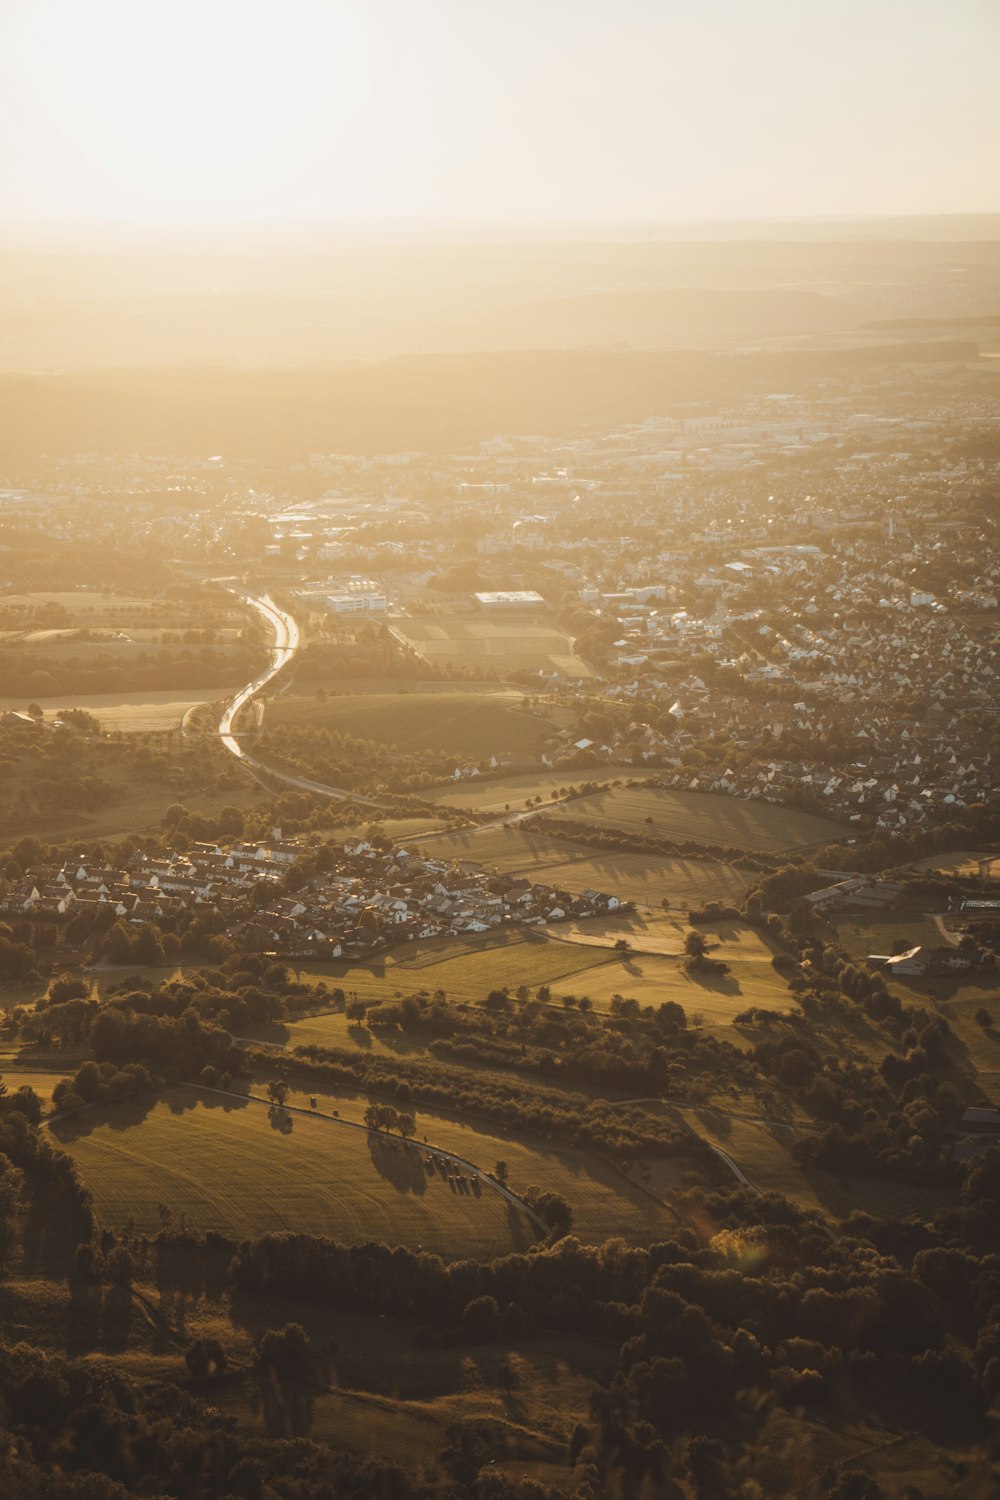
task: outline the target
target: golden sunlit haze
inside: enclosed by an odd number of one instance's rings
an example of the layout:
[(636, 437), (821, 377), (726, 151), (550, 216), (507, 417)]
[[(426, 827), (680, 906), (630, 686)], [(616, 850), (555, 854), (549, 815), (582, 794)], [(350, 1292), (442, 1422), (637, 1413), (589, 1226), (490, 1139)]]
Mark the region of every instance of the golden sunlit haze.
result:
[(0, 161), (0, 213), (8, 224), (63, 218), (222, 223), (240, 220), (398, 218), (577, 220), (742, 215), (930, 212), (995, 209), (1000, 139), (1000, 95), (991, 76), (1000, 40), (1000, 8), (991, 0), (840, 0), (716, 0), (710, 5), (655, 0), (223, 0), (5, 0), (0, 10), (0, 109), (6, 146)]

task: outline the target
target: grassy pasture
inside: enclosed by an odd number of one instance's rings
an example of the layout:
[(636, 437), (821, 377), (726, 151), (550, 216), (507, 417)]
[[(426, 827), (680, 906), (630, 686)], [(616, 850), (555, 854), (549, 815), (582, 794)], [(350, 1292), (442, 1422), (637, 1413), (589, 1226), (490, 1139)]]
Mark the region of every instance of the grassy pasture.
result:
[(11, 1094), (21, 1087), (26, 1086), (35, 1090), (42, 1102), (44, 1112), (52, 1108), (51, 1098), (53, 1089), (59, 1081), (75, 1072), (78, 1063), (69, 1062), (62, 1071), (47, 1070), (41, 1068), (23, 1067), (15, 1061), (10, 1061), (0, 1058), (0, 1076)]
[[(10, 840), (29, 832), (46, 841), (122, 837), (134, 832), (160, 830), (165, 809), (179, 800), (192, 812), (211, 815), (230, 805), (243, 809), (259, 805), (265, 793), (235, 765), (219, 762), (216, 770), (209, 763), (188, 784), (145, 773), (141, 765), (131, 763), (127, 752), (118, 746), (101, 743), (94, 752), (93, 769), (113, 782), (123, 795), (104, 806), (57, 807), (31, 804), (23, 811), (13, 809), (7, 817), (0, 816), (0, 832)], [(21, 782), (33, 797), (35, 765), (28, 758), (11, 770), (3, 790), (10, 795)]]
[[(178, 728), (185, 713), (193, 705), (212, 702), (224, 693), (193, 692), (185, 694), (173, 689), (159, 692), (151, 690), (131, 693), (65, 695), (61, 697), (34, 699), (48, 720), (57, 716), (61, 710), (72, 708), (82, 709), (95, 716), (104, 730), (130, 733), (159, 732)], [(0, 711), (24, 711), (27, 703), (8, 699), (0, 699)]]
[(629, 942), (636, 953), (678, 957), (682, 955), (685, 935), (689, 929), (686, 921), (679, 915), (653, 915), (634, 910), (550, 924), (545, 930), (553, 939), (605, 949), (622, 938)]
[[(977, 1086), (988, 1098), (1000, 1097), (1000, 985), (996, 975), (954, 970), (922, 976), (900, 976), (890, 979), (890, 986), (903, 1002), (935, 1011), (948, 1023), (954, 1039), (951, 1045), (956, 1065), (966, 1081), (973, 1077)], [(862, 960), (870, 953), (889, 953), (897, 940), (909, 947), (922, 944), (932, 947), (945, 947), (945, 940), (934, 918), (925, 914), (869, 912), (840, 916), (836, 923), (838, 939), (854, 958)], [(985, 1029), (976, 1023), (975, 1014), (983, 1007), (993, 1016), (994, 1024)]]
[(500, 827), (456, 831), (420, 841), (421, 850), (431, 856), (474, 863), (504, 873), (524, 874), (534, 881), (575, 892), (593, 888), (644, 905), (659, 907), (663, 898), (684, 909), (715, 899), (724, 903), (737, 903), (750, 883), (751, 873), (710, 858), (687, 857), (667, 858), (654, 855), (591, 850), (584, 846), (529, 831), (529, 826)]
[(150, 597), (134, 596), (122, 593), (80, 589), (64, 591), (33, 591), (21, 594), (8, 594), (3, 597), (3, 605), (12, 608), (35, 608), (53, 604), (67, 611), (69, 615), (91, 626), (101, 623), (116, 624), (124, 618), (148, 617), (158, 606)]
[(728, 1153), (758, 1190), (778, 1192), (805, 1209), (812, 1209), (837, 1221), (858, 1210), (880, 1217), (917, 1218), (928, 1215), (952, 1201), (955, 1196), (947, 1190), (918, 1187), (882, 1178), (836, 1174), (802, 1167), (791, 1153), (796, 1134), (792, 1128), (733, 1118), (715, 1110), (685, 1108), (678, 1111), (696, 1133)]
[[(608, 1237), (621, 1236), (631, 1243), (649, 1243), (666, 1236), (679, 1222), (673, 1212), (656, 1201), (595, 1154), (554, 1140), (547, 1140), (487, 1122), (457, 1117), (417, 1105), (417, 1139), (460, 1155), (490, 1173), (498, 1159), (508, 1162), (510, 1188), (517, 1194), (532, 1184), (563, 1194), (573, 1211), (573, 1232), (588, 1243), (599, 1243)], [(316, 1095), (320, 1110), (338, 1110), (343, 1119), (360, 1120), (368, 1101), (364, 1094), (308, 1088), (296, 1089), (294, 1085), (288, 1102), (307, 1105), (311, 1093)]]
[(922, 944), (932, 947), (945, 946), (945, 940), (933, 917), (921, 913), (882, 911), (865, 911), (839, 915), (834, 919), (839, 942), (854, 958), (863, 960), (870, 954), (892, 954), (894, 942), (903, 943), (907, 948)]
[(400, 747), (409, 752), (431, 751), (460, 758), (485, 759), (492, 755), (510, 755), (520, 759), (537, 757), (555, 729), (549, 720), (521, 709), (523, 695), (519, 692), (438, 690), (425, 692), (345, 693), (324, 699), (282, 694), (268, 705), (264, 722), (269, 730), (308, 726)]
[(303, 976), (358, 993), (360, 998), (375, 1000), (421, 990), (443, 990), (449, 1000), (474, 1002), (483, 999), (491, 989), (509, 986), (513, 992), (523, 983), (533, 988), (546, 983), (560, 988), (606, 963), (620, 968), (620, 960), (610, 951), (553, 941), (538, 931), (516, 929), (463, 939), (443, 939), (406, 943), (391, 952), (350, 963), (333, 962), (302, 967)]
[(527, 800), (539, 796), (546, 800), (555, 795), (560, 789), (577, 786), (584, 782), (602, 776), (603, 767), (595, 770), (554, 772), (548, 771), (511, 776), (478, 778), (457, 783), (440, 791), (435, 800), (445, 805), (462, 810), (475, 810), (502, 813), (508, 808), (513, 812), (523, 811)]
[[(334, 1378), (328, 1391), (316, 1392), (311, 1403), (310, 1436), (353, 1451), (384, 1453), (404, 1464), (418, 1455), (429, 1463), (443, 1444), (445, 1428), (457, 1420), (488, 1417), (505, 1429), (507, 1457), (519, 1474), (528, 1470), (555, 1483), (566, 1476), (565, 1447), (574, 1424), (586, 1416), (595, 1379), (611, 1375), (608, 1349), (596, 1341), (537, 1333), (523, 1349), (481, 1346), (447, 1349), (417, 1348), (411, 1324), (338, 1309), (334, 1312), (310, 1302), (269, 1298), (262, 1306), (250, 1298), (231, 1311), (231, 1318), (194, 1313), (192, 1331), (222, 1338), (239, 1361), (251, 1358), (253, 1345), (269, 1327), (295, 1321), (321, 1346), (337, 1345)], [(218, 1383), (211, 1401), (244, 1425), (264, 1432), (260, 1409), (242, 1378), (236, 1375)], [(536, 1465), (552, 1468), (551, 1476), (537, 1473)]]
[(520, 618), (469, 613), (450, 613), (446, 616), (402, 616), (393, 618), (392, 626), (420, 655), (433, 664), (448, 661), (504, 672), (524, 668), (537, 668), (575, 678), (589, 678), (593, 675), (589, 667), (574, 654), (572, 639), (542, 615)]
[(1000, 877), (1000, 855), (994, 852), (967, 849), (946, 853), (933, 854), (914, 862), (913, 868), (938, 872), (946, 875), (995, 878)]
[(651, 920), (629, 938), (637, 950), (644, 950), (643, 931), (647, 934), (654, 951), (636, 951), (622, 960), (616, 973), (610, 966), (588, 977), (588, 992), (602, 1010), (613, 992), (608, 985), (616, 980), (619, 993), (645, 1004), (658, 1004), (667, 999), (681, 1003), (687, 1014), (713, 1027), (728, 1026), (737, 1015), (751, 1006), (785, 1011), (795, 1002), (786, 982), (772, 966), (773, 949), (751, 929), (730, 923), (702, 926), (712, 958), (721, 959), (730, 966), (725, 974), (687, 972), (677, 957), (682, 951), (687, 925), (670, 918)]
[[(616, 993), (655, 1006), (670, 998), (682, 1004), (689, 1015), (700, 1014), (709, 1025), (724, 1025), (750, 1005), (787, 1010), (793, 996), (771, 963), (772, 951), (751, 929), (729, 924), (706, 928), (711, 954), (731, 965), (729, 974), (688, 975), (677, 960), (687, 927), (673, 919), (654, 920), (644, 930), (651, 934), (652, 950), (618, 954), (613, 948), (618, 925), (597, 923), (594, 935), (581, 931), (586, 924), (555, 926), (547, 934), (535, 929), (518, 929), (461, 940), (445, 939), (405, 944), (389, 953), (353, 963), (332, 963), (302, 967), (301, 974), (371, 1001), (414, 992), (443, 990), (448, 1001), (478, 1003), (494, 988), (549, 985), (556, 999), (566, 994), (589, 997), (598, 1011), (605, 1011)], [(292, 1045), (370, 1045), (367, 1036), (353, 1036), (342, 1015), (310, 1017), (287, 1026)], [(372, 1041), (373, 1050), (406, 1048), (406, 1040), (389, 1042)], [(635, 950), (642, 949), (641, 931), (628, 927)]]
[(131, 1216), (139, 1230), (156, 1230), (159, 1204), (165, 1202), (193, 1226), (245, 1238), (280, 1230), (306, 1231), (356, 1243), (372, 1240), (421, 1246), (444, 1255), (490, 1257), (529, 1243), (536, 1237), (526, 1216), (484, 1183), (479, 1194), (459, 1191), (424, 1168), (422, 1151), (330, 1120), (289, 1113), (290, 1130), (277, 1129), (267, 1106), (179, 1086), (166, 1090), (158, 1100), (87, 1111), (52, 1127), (52, 1133), (76, 1161), (103, 1223), (119, 1225)]
[(551, 815), (600, 828), (620, 829), (653, 837), (716, 844), (758, 852), (775, 852), (829, 842), (845, 835), (846, 827), (830, 820), (772, 804), (724, 796), (644, 786), (611, 788), (558, 806)]

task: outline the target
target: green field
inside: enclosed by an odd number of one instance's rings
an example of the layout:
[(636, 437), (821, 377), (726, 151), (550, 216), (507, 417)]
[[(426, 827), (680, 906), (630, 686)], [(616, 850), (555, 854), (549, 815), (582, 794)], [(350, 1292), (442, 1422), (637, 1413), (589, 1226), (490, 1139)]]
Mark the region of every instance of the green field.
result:
[(994, 879), (1000, 877), (1000, 857), (997, 853), (973, 849), (965, 849), (948, 853), (933, 854), (914, 862), (913, 868), (934, 871), (949, 875)]
[(422, 1246), (443, 1255), (489, 1257), (529, 1243), (536, 1237), (527, 1216), (484, 1183), (479, 1192), (460, 1192), (423, 1166), (423, 1152), (329, 1119), (286, 1113), (291, 1129), (276, 1129), (268, 1106), (176, 1086), (155, 1101), (91, 1110), (52, 1127), (53, 1135), (75, 1160), (102, 1222), (117, 1227), (131, 1217), (137, 1229), (150, 1232), (159, 1226), (158, 1204), (165, 1203), (196, 1229), (213, 1229), (240, 1239), (283, 1230), (316, 1233), (351, 1243), (374, 1241)]
[(945, 947), (945, 939), (933, 917), (922, 913), (883, 911), (865, 911), (836, 915), (833, 919), (839, 941), (852, 957), (863, 960), (870, 954), (892, 954), (895, 943), (907, 948), (923, 944), (932, 947)]
[(363, 999), (380, 999), (423, 990), (433, 993), (442, 989), (449, 1000), (474, 1002), (484, 999), (491, 989), (507, 986), (514, 992), (523, 983), (534, 989), (542, 983), (561, 988), (577, 984), (578, 977), (607, 964), (621, 971), (621, 958), (610, 950), (555, 941), (536, 929), (510, 929), (477, 937), (430, 940), (403, 944), (388, 953), (349, 963), (336, 962), (303, 966), (302, 976), (355, 992)]
[[(334, 963), (302, 967), (303, 978), (322, 980), (370, 1002), (410, 993), (443, 991), (449, 1002), (480, 1003), (492, 989), (549, 986), (556, 1001), (566, 994), (590, 998), (596, 1011), (607, 1011), (614, 994), (636, 999), (643, 1005), (658, 1005), (669, 999), (682, 1004), (689, 1016), (699, 1015), (707, 1024), (723, 1025), (751, 1005), (772, 1009), (787, 1009), (793, 998), (784, 980), (772, 967), (770, 949), (751, 953), (744, 945), (720, 943), (711, 953), (731, 966), (727, 975), (687, 974), (675, 958), (656, 953), (615, 954), (610, 938), (607, 944), (549, 936), (532, 929), (465, 941), (446, 940), (404, 945), (390, 954), (351, 964)], [(290, 1023), (287, 1029), (297, 1045), (344, 1045), (351, 1040), (343, 1017), (335, 1015)], [(367, 1038), (353, 1042), (367, 1048)]]
[(266, 706), (265, 727), (270, 731), (307, 726), (390, 745), (410, 753), (430, 751), (462, 759), (487, 760), (493, 755), (536, 760), (558, 726), (546, 718), (523, 709), (521, 692), (437, 689), (418, 691), (331, 694), (324, 699), (282, 694)]
[(527, 800), (541, 797), (545, 802), (564, 789), (579, 786), (588, 780), (600, 779), (609, 774), (609, 768), (599, 768), (595, 770), (542, 771), (512, 776), (473, 778), (442, 789), (435, 797), (435, 801), (462, 811), (519, 812), (524, 810)]
[[(97, 718), (103, 730), (132, 733), (159, 732), (178, 728), (187, 710), (195, 705), (211, 702), (225, 696), (221, 689), (218, 694), (199, 692), (183, 693), (173, 689), (160, 692), (148, 691), (131, 693), (82, 695), (64, 694), (60, 697), (34, 699), (49, 720), (65, 708), (80, 708)], [(0, 711), (24, 711), (26, 704), (12, 699), (0, 699)]]
[(590, 678), (593, 674), (584, 662), (574, 654), (572, 640), (550, 620), (542, 616), (521, 618), (474, 614), (449, 614), (442, 616), (403, 616), (392, 618), (392, 628), (429, 663), (440, 665), (447, 660), (476, 668), (505, 672), (528, 667), (575, 678)]
[(768, 803), (702, 793), (671, 790), (649, 786), (611, 788), (583, 798), (574, 799), (553, 810), (551, 815), (598, 828), (621, 829), (657, 838), (714, 844), (757, 852), (776, 852), (830, 842), (846, 835), (846, 826), (817, 816)]
[(883, 1178), (840, 1175), (801, 1166), (791, 1152), (797, 1133), (788, 1127), (734, 1118), (712, 1109), (683, 1109), (678, 1112), (693, 1131), (728, 1154), (758, 1191), (779, 1193), (805, 1209), (811, 1209), (837, 1221), (858, 1210), (879, 1217), (904, 1218), (928, 1216), (954, 1200), (947, 1190), (917, 1187)]
[[(678, 1224), (677, 1216), (592, 1152), (504, 1128), (491, 1123), (457, 1118), (439, 1111), (426, 1110), (417, 1105), (418, 1142), (425, 1136), (430, 1144), (455, 1153), (490, 1173), (498, 1159), (508, 1162), (510, 1188), (517, 1194), (532, 1184), (564, 1195), (573, 1212), (573, 1232), (588, 1243), (599, 1243), (608, 1238), (621, 1236), (631, 1243), (648, 1243), (667, 1236)], [(360, 1119), (368, 1101), (365, 1095), (319, 1091), (315, 1093), (321, 1110), (338, 1110), (343, 1119)], [(308, 1104), (308, 1090), (293, 1090), (289, 1102)]]
[(753, 873), (709, 857), (669, 857), (592, 849), (580, 844), (528, 831), (528, 826), (517, 825), (510, 828), (491, 826), (438, 835), (420, 842), (419, 850), (434, 857), (465, 861), (505, 873), (527, 875), (531, 880), (575, 893), (591, 888), (643, 905), (659, 907), (664, 897), (683, 910), (714, 899), (726, 905), (740, 902)]
[[(424, 1247), (450, 1257), (491, 1257), (532, 1243), (538, 1236), (528, 1217), (484, 1181), (478, 1193), (453, 1189), (439, 1171), (427, 1172), (422, 1141), (464, 1157), (488, 1173), (499, 1159), (507, 1160), (514, 1193), (534, 1184), (564, 1194), (574, 1212), (574, 1231), (592, 1243), (618, 1234), (634, 1244), (661, 1238), (678, 1222), (673, 1214), (592, 1153), (417, 1108), (418, 1141), (406, 1149), (344, 1122), (359, 1122), (368, 1101), (362, 1094), (316, 1092), (320, 1112), (339, 1113), (339, 1120), (289, 1112), (290, 1131), (275, 1129), (268, 1106), (176, 1085), (155, 1101), (90, 1110), (52, 1127), (52, 1134), (75, 1159), (102, 1223), (118, 1227), (131, 1217), (140, 1232), (158, 1228), (161, 1202), (195, 1228), (214, 1230), (238, 1238), (285, 1230), (327, 1235), (352, 1244), (370, 1240)], [(297, 1089), (288, 1096), (290, 1105), (308, 1106), (309, 1092)]]
[[(723, 1025), (749, 1006), (786, 1010), (793, 999), (785, 981), (772, 966), (772, 949), (754, 932), (737, 924), (706, 925), (711, 955), (729, 964), (728, 974), (687, 974), (678, 960), (687, 928), (684, 922), (669, 917), (598, 920), (592, 923), (554, 924), (550, 930), (519, 929), (460, 940), (444, 939), (404, 944), (390, 953), (359, 962), (303, 966), (301, 974), (370, 1002), (422, 991), (433, 994), (439, 990), (453, 1003), (482, 1001), (491, 989), (550, 986), (555, 1001), (566, 995), (590, 998), (596, 1011), (608, 1011), (612, 997), (618, 994), (654, 1006), (668, 999), (682, 1004), (689, 1015), (700, 1015), (707, 1024)], [(293, 1045), (349, 1045), (371, 1050), (412, 1051), (414, 1043), (408, 1039), (384, 1038), (351, 1028), (341, 1012), (288, 1023), (279, 1034)], [(613, 943), (625, 934), (636, 951), (615, 953)]]
[[(563, 1334), (557, 1338), (538, 1330), (522, 1347), (418, 1348), (410, 1325), (309, 1302), (245, 1299), (231, 1322), (220, 1316), (199, 1318), (203, 1308), (192, 1309), (194, 1331), (224, 1338), (240, 1363), (253, 1359), (253, 1345), (274, 1322), (300, 1322), (320, 1347), (336, 1346), (336, 1373), (330, 1388), (312, 1395), (310, 1437), (344, 1449), (385, 1454), (404, 1465), (418, 1457), (430, 1464), (444, 1443), (447, 1426), (457, 1421), (485, 1418), (499, 1425), (504, 1434), (504, 1459), (518, 1476), (525, 1473), (558, 1484), (566, 1477), (565, 1447), (576, 1422), (586, 1419), (589, 1398), (598, 1379), (611, 1377), (608, 1345)], [(255, 1402), (252, 1386), (237, 1377), (221, 1382), (212, 1402), (242, 1425), (266, 1433), (259, 1400)]]
[[(190, 812), (212, 816), (228, 805), (243, 809), (259, 806), (264, 795), (260, 787), (243, 773), (232, 757), (212, 758), (202, 753), (195, 762), (164, 771), (133, 756), (126, 747), (103, 740), (89, 742), (87, 769), (107, 780), (119, 794), (105, 805), (91, 804), (81, 797), (79, 805), (57, 807), (47, 795), (35, 795), (35, 780), (42, 762), (27, 747), (18, 746), (18, 759), (5, 768), (6, 778), (0, 786), (0, 831), (10, 842), (28, 831), (45, 841), (118, 837), (136, 832), (161, 830), (164, 812), (169, 805), (180, 800)], [(5, 812), (2, 807), (4, 794), (8, 800)], [(159, 728), (176, 727), (163, 722)]]

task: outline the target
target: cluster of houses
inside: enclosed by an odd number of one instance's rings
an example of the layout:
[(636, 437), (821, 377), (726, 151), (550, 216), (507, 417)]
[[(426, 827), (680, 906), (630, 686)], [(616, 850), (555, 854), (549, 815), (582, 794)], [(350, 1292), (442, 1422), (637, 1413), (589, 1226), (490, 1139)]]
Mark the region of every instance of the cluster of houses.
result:
[(881, 968), (892, 976), (907, 977), (922, 977), (939, 972), (964, 971), (980, 967), (984, 960), (992, 957), (975, 948), (958, 948), (951, 946), (939, 946), (917, 945), (898, 954), (888, 955), (870, 954), (867, 959), (868, 964)]
[(617, 911), (629, 907), (613, 894), (591, 890), (575, 894), (518, 876), (494, 875), (400, 848), (379, 848), (364, 840), (350, 841), (333, 851), (328, 868), (301, 883), (284, 879), (305, 850), (298, 843), (278, 840), (257, 845), (235, 844), (228, 848), (201, 842), (186, 852), (154, 856), (136, 852), (124, 866), (68, 860), (62, 866), (36, 867), (10, 882), (0, 901), (4, 916), (60, 925), (83, 913), (111, 910), (115, 919), (138, 926), (149, 922), (169, 928), (186, 917), (222, 917), (228, 933), (252, 946), (288, 957), (340, 957), (384, 949), (407, 940), (485, 933), (508, 925), (534, 926)]
[[(664, 765), (678, 787), (788, 803), (862, 825), (905, 831), (986, 799), (994, 789), (1000, 565), (983, 522), (982, 492), (998, 478), (996, 460), (954, 455), (995, 430), (993, 402), (972, 382), (939, 388), (897, 369), (888, 388), (870, 372), (844, 370), (813, 393), (760, 392), (733, 405), (690, 403), (637, 422), (572, 435), (500, 434), (464, 452), (361, 457), (315, 453), (279, 472), (262, 471), (259, 460), (226, 457), (226, 502), (211, 502), (216, 461), (126, 457), (56, 464), (63, 501), (23, 493), (18, 514), (39, 517), (65, 540), (125, 539), (159, 554), (225, 567), (252, 556), (297, 583), (316, 560), (316, 600), (339, 611), (421, 608), (429, 581), (445, 576), (476, 536), (478, 607), (509, 614), (547, 604), (562, 617), (613, 628), (600, 683), (572, 676), (573, 654), (532, 674), (548, 692), (584, 708), (607, 698), (658, 706), (660, 713), (596, 741), (574, 729), (539, 761)], [(451, 599), (434, 583), (436, 605), (467, 611), (472, 586), (466, 577)], [(477, 764), (458, 766), (458, 776), (510, 767), (501, 747)], [(302, 500), (302, 473), (330, 486), (319, 500)], [(161, 502), (168, 480), (180, 497), (176, 512)], [(340, 604), (331, 604), (331, 579), (346, 580)]]

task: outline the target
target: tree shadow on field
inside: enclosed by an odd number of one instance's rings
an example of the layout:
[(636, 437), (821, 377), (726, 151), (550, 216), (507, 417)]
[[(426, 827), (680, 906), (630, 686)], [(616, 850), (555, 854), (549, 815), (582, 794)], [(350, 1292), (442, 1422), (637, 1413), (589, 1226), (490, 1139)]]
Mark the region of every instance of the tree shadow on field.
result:
[(731, 919), (722, 919), (706, 925), (702, 929), (706, 938), (714, 938), (721, 942), (734, 942), (739, 940), (741, 932), (746, 930), (733, 923)]
[(133, 1304), (131, 1295), (126, 1287), (114, 1285), (106, 1288), (101, 1309), (99, 1340), (102, 1348), (120, 1351), (127, 1347), (133, 1314)]
[(292, 1030), (285, 1024), (280, 1022), (266, 1021), (260, 1021), (247, 1026), (245, 1030), (246, 1035), (252, 1040), (263, 1043), (268, 1043), (283, 1047), (288, 1045), (292, 1036)]
[(736, 996), (743, 994), (739, 980), (731, 974), (720, 974), (693, 969), (681, 971), (681, 977), (690, 983), (698, 985), (702, 989), (725, 995)]
[(281, 1379), (270, 1369), (255, 1372), (251, 1408), (253, 1412), (262, 1419), (270, 1438), (289, 1439), (307, 1436), (312, 1427), (315, 1415), (315, 1395), (309, 1388), (299, 1382)]
[(271, 1105), (268, 1110), (268, 1121), (271, 1129), (284, 1135), (292, 1134), (294, 1122), (291, 1113), (279, 1105)]
[(732, 1123), (729, 1117), (709, 1107), (704, 1107), (695, 1110), (695, 1117), (704, 1130), (710, 1135), (729, 1140), (732, 1135)]
[(513, 1251), (517, 1252), (525, 1250), (538, 1241), (542, 1236), (538, 1229), (516, 1205), (508, 1200), (507, 1205), (507, 1223)]
[(372, 1162), (380, 1176), (400, 1192), (421, 1196), (426, 1193), (427, 1180), (420, 1152), (403, 1144), (400, 1140), (393, 1140), (382, 1132), (372, 1131), (368, 1133), (367, 1142)]
[(156, 1092), (150, 1092), (119, 1103), (102, 1103), (84, 1107), (72, 1115), (51, 1119), (49, 1126), (50, 1134), (62, 1144), (74, 1141), (91, 1135), (96, 1128), (103, 1126), (118, 1132), (124, 1132), (143, 1122), (154, 1109), (160, 1097)]
[(87, 1353), (92, 1353), (99, 1344), (104, 1295), (104, 1290), (101, 1283), (74, 1276), (69, 1280), (69, 1305), (67, 1311), (65, 1329), (65, 1345), (67, 1355), (71, 1358)]
[(224, 1243), (214, 1247), (197, 1241), (158, 1239), (152, 1242), (152, 1268), (154, 1285), (161, 1296), (179, 1293), (193, 1300), (204, 1297), (211, 1301), (219, 1301), (228, 1289), (228, 1270), (232, 1255), (232, 1247)]
[(30, 1276), (39, 1276), (48, 1280), (58, 1280), (71, 1274), (76, 1244), (90, 1238), (90, 1227), (84, 1213), (70, 1198), (68, 1193), (55, 1184), (43, 1184), (31, 1192), (21, 1231), (21, 1260), (24, 1272)]
[(199, 1106), (208, 1110), (220, 1110), (225, 1113), (246, 1109), (254, 1102), (247, 1096), (240, 1093), (229, 1094), (204, 1092), (195, 1088), (178, 1090), (170, 1095), (167, 1101), (172, 1113), (181, 1115)]

